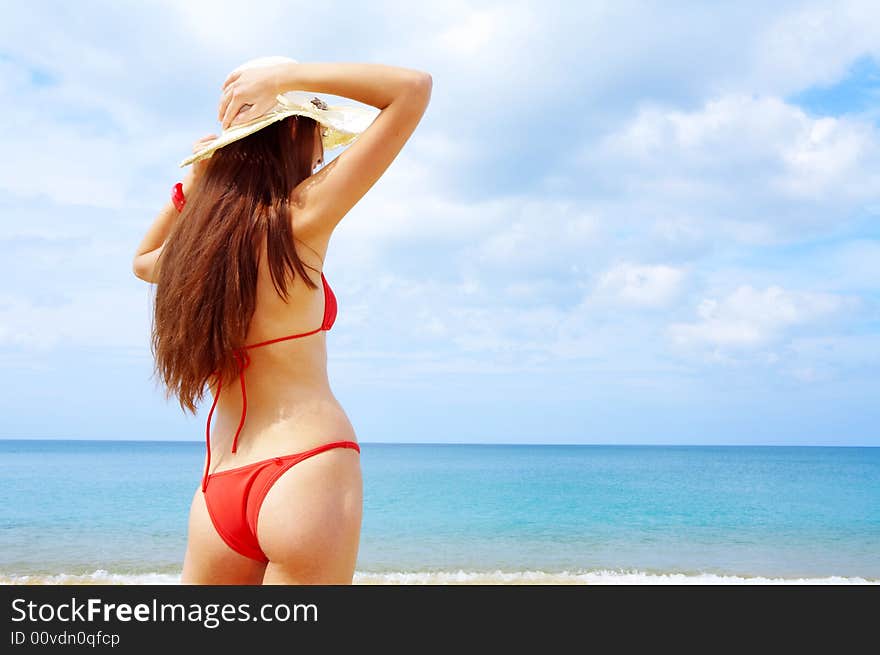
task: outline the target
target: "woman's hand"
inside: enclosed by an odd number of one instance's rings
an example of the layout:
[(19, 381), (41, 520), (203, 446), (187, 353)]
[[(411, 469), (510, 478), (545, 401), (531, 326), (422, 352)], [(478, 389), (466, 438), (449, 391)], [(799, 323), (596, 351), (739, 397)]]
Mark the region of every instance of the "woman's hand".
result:
[(218, 117), (224, 130), (231, 126), (246, 122), (262, 115), (275, 106), (280, 87), (279, 81), (282, 75), (282, 70), (291, 64), (270, 64), (272, 65), (257, 66), (233, 71), (224, 82), (222, 96), (219, 106)]
[[(208, 163), (208, 159), (203, 159), (193, 163), (191, 169), (192, 178), (195, 179), (202, 175)], [(207, 143), (217, 138), (217, 134), (211, 134), (198, 139), (193, 145), (193, 153), (201, 149)]]

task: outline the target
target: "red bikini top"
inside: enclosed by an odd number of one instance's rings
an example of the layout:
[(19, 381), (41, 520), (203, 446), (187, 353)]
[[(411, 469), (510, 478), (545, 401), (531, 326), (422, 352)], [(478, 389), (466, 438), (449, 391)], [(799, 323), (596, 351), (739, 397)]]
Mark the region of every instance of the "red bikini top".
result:
[[(330, 330), (335, 322), (337, 314), (337, 300), (322, 271), (321, 276), (324, 294), (324, 313), (321, 326), (313, 330), (303, 333), (285, 336), (245, 346), (234, 353), (241, 365), (239, 375), (242, 394), (242, 411), (239, 425), (234, 436), (231, 450), (235, 454), (237, 446), (237, 439), (245, 421), (247, 406), (244, 372), (250, 362), (247, 349), (259, 347), (286, 340), (308, 336), (321, 331)], [(218, 386), (211, 409), (208, 416), (206, 428), (206, 439), (207, 459), (202, 484), (202, 490), (206, 490), (210, 465), (210, 428), (212, 416), (220, 395), (223, 380), (218, 376)]]

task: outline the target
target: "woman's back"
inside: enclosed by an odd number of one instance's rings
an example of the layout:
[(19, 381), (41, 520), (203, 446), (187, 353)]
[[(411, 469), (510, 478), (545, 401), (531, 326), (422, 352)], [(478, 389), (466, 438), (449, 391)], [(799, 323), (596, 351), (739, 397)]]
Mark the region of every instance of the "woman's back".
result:
[[(327, 440), (331, 435), (354, 439), (354, 429), (330, 388), (327, 373), (326, 335), (322, 330), (308, 336), (249, 350), (250, 358), (246, 374), (248, 391), (255, 389), (247, 407), (247, 424), (242, 424), (243, 400), (227, 389), (223, 390), (216, 434), (223, 430), (226, 438), (214, 442), (220, 453), (230, 453), (238, 425), (242, 447), (233, 463), (217, 463), (222, 468)], [(427, 105), (432, 83), (429, 75), (416, 75), (401, 87), (405, 90), (387, 102), (381, 86), (360, 85), (360, 65), (314, 64), (316, 70), (338, 67), (351, 73), (333, 80), (343, 86), (335, 91), (341, 95), (356, 96), (384, 109), (357, 141), (318, 172), (301, 181), (291, 194), (291, 222), (298, 255), (304, 263), (322, 272), (330, 237), (340, 221), (390, 166), (418, 124)], [(300, 279), (292, 285), (287, 300), (278, 295), (268, 272), (265, 241), (260, 254), (255, 310), (248, 329), (247, 344), (315, 329), (320, 326), (324, 300), (321, 281), (313, 278), (319, 288), (310, 290)], [(227, 107), (224, 125), (235, 114)], [(251, 418), (250, 408), (259, 405), (256, 418)], [(311, 77), (304, 73), (303, 84), (309, 86)], [(227, 83), (238, 79), (231, 75)]]
[[(355, 430), (331, 390), (328, 377), (326, 332), (333, 327), (337, 313), (336, 296), (323, 272), (323, 259), (326, 255), (326, 243), (306, 244), (297, 238), (297, 251), (304, 264), (315, 268), (317, 273), (308, 269), (317, 288), (312, 290), (299, 277), (289, 284), (287, 300), (277, 293), (267, 265), (265, 240), (260, 249), (256, 290), (256, 303), (247, 333), (244, 378), (246, 392), (242, 394), (240, 380), (233, 384), (223, 384), (214, 415), (216, 419), (210, 430), (214, 471), (259, 460), (281, 452), (299, 452), (325, 441), (330, 436), (355, 440)], [(245, 418), (237, 439), (235, 456), (230, 457), (234, 435), (244, 413)], [(216, 396), (216, 384), (211, 384), (211, 395)], [(298, 234), (294, 217), (294, 235)]]

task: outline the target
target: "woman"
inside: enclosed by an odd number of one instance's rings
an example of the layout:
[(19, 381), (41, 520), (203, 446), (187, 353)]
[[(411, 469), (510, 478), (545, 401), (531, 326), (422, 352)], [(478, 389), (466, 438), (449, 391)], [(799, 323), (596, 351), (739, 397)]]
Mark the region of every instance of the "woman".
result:
[[(191, 503), (188, 540), (181, 580), (184, 584), (351, 584), (356, 563), (362, 517), (362, 483), (358, 442), (353, 427), (328, 385), (326, 335), (336, 317), (336, 300), (323, 271), (329, 240), (337, 224), (387, 169), (414, 131), (431, 99), (432, 77), (422, 71), (376, 64), (300, 63), (284, 58), (262, 58), (239, 67), (225, 80), (218, 114), (224, 133), (195, 142), (192, 168), (139, 246), (132, 268), (139, 278), (157, 284), (151, 346), (167, 396), (176, 395), (182, 408), (194, 414), (207, 384), (215, 400), (207, 422), (205, 472)], [(380, 110), (365, 129), (351, 128), (358, 107), (341, 112), (315, 97), (309, 107), (278, 103), (298, 90), (352, 98)], [(320, 171), (325, 145), (354, 142)]]

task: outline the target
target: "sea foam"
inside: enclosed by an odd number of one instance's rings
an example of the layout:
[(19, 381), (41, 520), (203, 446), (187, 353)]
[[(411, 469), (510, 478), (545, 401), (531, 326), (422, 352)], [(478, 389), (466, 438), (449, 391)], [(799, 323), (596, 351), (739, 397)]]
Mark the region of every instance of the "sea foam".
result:
[[(537, 570), (515, 571), (441, 571), (355, 572), (354, 584), (433, 585), (648, 585), (717, 585), (746, 584), (759, 585), (880, 584), (880, 580), (858, 577), (833, 576), (792, 578), (730, 575), (707, 573), (688, 574), (675, 572), (662, 573), (633, 570), (596, 570), (549, 572)], [(88, 574), (56, 574), (18, 575), (0, 574), (0, 585), (91, 585), (100, 584), (139, 585), (148, 584), (169, 585), (180, 584), (180, 574), (160, 573), (113, 573), (100, 569)]]

